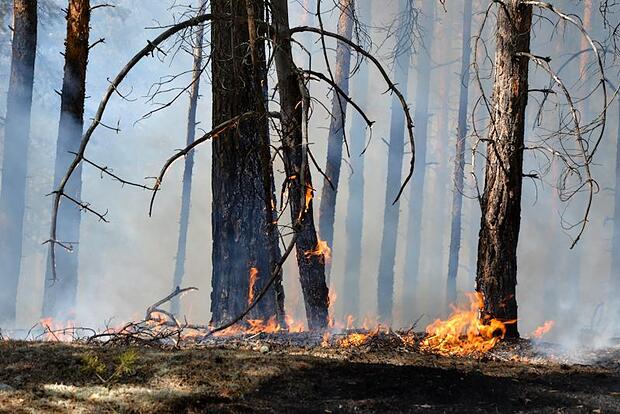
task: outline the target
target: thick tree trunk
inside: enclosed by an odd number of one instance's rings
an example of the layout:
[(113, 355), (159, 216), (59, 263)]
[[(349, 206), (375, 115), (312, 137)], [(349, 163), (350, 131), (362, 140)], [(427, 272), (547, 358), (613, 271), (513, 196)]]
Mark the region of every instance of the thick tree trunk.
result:
[(328, 323), (328, 309), (329, 305), (328, 288), (325, 280), (324, 257), (319, 255), (309, 255), (305, 253), (316, 249), (318, 242), (313, 215), (313, 201), (306, 196), (306, 201), (301, 201), (313, 186), (305, 152), (307, 146), (303, 138), (302, 125), (305, 121), (302, 106), (302, 94), (299, 75), (292, 57), (289, 28), (287, 0), (273, 0), (271, 4), (275, 29), (275, 45), (274, 52), (278, 82), (278, 89), (280, 98), (283, 152), (285, 168), (288, 179), (288, 197), (294, 229), (297, 233), (296, 252), (302, 289), (309, 329), (324, 329)]
[[(89, 46), (90, 0), (70, 0), (67, 13), (67, 30), (64, 75), (61, 99), (61, 109), (56, 154), (54, 188), (58, 187), (69, 165), (74, 159), (73, 153), (78, 151), (82, 137), (86, 80)], [(53, 275), (50, 257), (48, 260), (42, 316), (63, 320), (74, 319), (78, 282), (78, 259), (81, 213), (79, 207), (72, 203), (61, 203), (59, 210), (57, 234), (59, 239), (73, 247), (71, 253), (65, 249), (57, 249), (56, 258), (56, 272), (58, 280), (52, 281)], [(82, 186), (82, 173), (80, 165), (65, 189), (73, 197), (79, 200)]]
[[(182, 193), (178, 241), (173, 280), (173, 289), (182, 285), (185, 272), (185, 264), (187, 252), (187, 240), (189, 227), (192, 181), (194, 161), (194, 153), (192, 150), (186, 157), (185, 161), (182, 185)], [(195, 41), (193, 52), (193, 71), (192, 86), (190, 92), (186, 134), (186, 145), (188, 146), (194, 142), (196, 133), (196, 125), (197, 109), (200, 90), (200, 76), (202, 72), (203, 56), (204, 26), (201, 25), (196, 28)], [(171, 312), (176, 315), (180, 313), (180, 298), (177, 294), (171, 301)], [(204, 14), (204, 8), (200, 6), (199, 15)], [(199, 4), (203, 4), (203, 0), (199, 0)]]
[(492, 114), (493, 124), (490, 128), (485, 175), (485, 186), (482, 198), (482, 215), (478, 249), (477, 282), (477, 291), (484, 295), (483, 316), (514, 322), (507, 326), (507, 337), (518, 337), (516, 292), (517, 276), (517, 248), (520, 225), (525, 113), (528, 95), (528, 58), (518, 54), (529, 53), (532, 6), (520, 4), (520, 0), (511, 0), (497, 9), (496, 44)]
[(415, 170), (410, 188), (407, 235), (408, 242), (405, 259), (405, 279), (403, 287), (403, 303), (412, 303), (414, 299), (420, 268), (419, 264), (422, 235), (422, 214), (424, 202), (424, 187), (426, 176), (426, 170), (429, 115), (428, 111), (430, 94), (431, 61), (434, 30), (435, 8), (434, 2), (423, 2), (423, 8), (421, 12), (424, 20), (424, 30), (427, 34), (424, 43), (428, 55), (419, 57), (416, 63), (416, 73), (417, 71), (414, 123), (416, 130), (416, 161), (420, 167)]
[(15, 321), (17, 292), (21, 264), (27, 168), (27, 157), (30, 128), (30, 123), (37, 37), (37, 0), (14, 0), (13, 36), (11, 70), (7, 100), (2, 178), (0, 197), (0, 283), (0, 324), (11, 324)]
[(453, 178), (454, 187), (452, 199), (451, 224), (446, 300), (448, 304), (456, 302), (457, 294), (456, 284), (459, 265), (459, 256), (461, 243), (462, 223), (461, 225), (464, 184), (465, 150), (465, 146), (467, 134), (468, 96), (470, 69), (471, 47), (472, 4), (472, 0), (465, 0), (463, 12), (463, 26), (461, 62), (459, 103), (457, 132), (455, 150)]
[[(280, 256), (275, 225), (273, 183), (269, 142), (268, 123), (264, 101), (264, 91), (263, 86), (266, 82), (266, 68), (264, 44), (260, 42), (250, 44), (250, 33), (248, 29), (246, 3), (226, 0), (211, 1), (212, 14), (231, 14), (241, 19), (213, 21), (211, 29), (212, 71), (212, 89), (213, 97), (212, 124), (216, 125), (249, 111), (255, 111), (257, 115), (241, 121), (237, 126), (219, 135), (213, 142), (212, 188), (213, 194), (212, 228), (213, 234), (213, 266), (211, 303), (212, 323), (218, 325), (235, 317), (246, 308), (252, 285), (255, 293), (259, 292), (268, 280)], [(282, 321), (284, 317), (284, 297), (280, 278), (248, 316), (252, 319), (267, 319), (274, 317)], [(252, 5), (257, 16), (263, 17), (264, 7), (263, 1), (255, 1)], [(258, 280), (250, 285), (250, 272), (253, 267), (258, 271)]]
[[(366, 135), (366, 125), (361, 115), (355, 110), (352, 115), (351, 129), (349, 135), (349, 142), (351, 154), (351, 173), (348, 180), (348, 191), (347, 212), (345, 224), (345, 228), (347, 239), (346, 256), (344, 280), (344, 291), (348, 293), (344, 299), (344, 313), (355, 318), (359, 317), (359, 302), (361, 269), (363, 225), (364, 201), (364, 158), (362, 154), (365, 145)], [(353, 98), (361, 107), (365, 107), (368, 99), (369, 79), (368, 65), (361, 65), (354, 79)], [(363, 24), (370, 24), (371, 5), (370, 0), (358, 0), (356, 4), (359, 18)]]
[[(382, 323), (390, 323), (392, 318), (394, 289), (394, 270), (400, 206), (400, 202), (392, 203), (401, 183), (405, 135), (405, 117), (403, 113), (401, 104), (397, 97), (393, 96), (391, 107), (391, 115), (388, 157), (388, 167), (383, 224), (383, 231), (380, 256), (378, 283), (378, 316)], [(406, 44), (407, 46), (403, 51), (398, 45), (395, 51), (396, 57), (394, 67), (394, 81), (406, 97), (409, 77), (409, 69), (411, 58), (411, 50), (406, 39), (403, 39), (405, 27), (400, 27), (397, 36), (400, 40), (398, 44)], [(403, 12), (407, 9), (405, 2), (401, 1), (401, 8)], [(416, 159), (420, 153), (417, 145), (416, 150)]]
[[(328, 246), (333, 246), (335, 213), (342, 158), (342, 151), (345, 127), (347, 104), (346, 100), (333, 90), (331, 113), (332, 115), (329, 128), (327, 158), (325, 172), (329, 180), (324, 179), (320, 204), (319, 225), (320, 234)], [(337, 42), (337, 57), (334, 75), (334, 81), (342, 90), (344, 94), (349, 94), (349, 85), (351, 50), (345, 43)], [(338, 26), (338, 34), (350, 40), (352, 35), (354, 8), (354, 0), (341, 0), (339, 5), (341, 10)], [(327, 262), (326, 269), (327, 283), (329, 284), (331, 266)]]

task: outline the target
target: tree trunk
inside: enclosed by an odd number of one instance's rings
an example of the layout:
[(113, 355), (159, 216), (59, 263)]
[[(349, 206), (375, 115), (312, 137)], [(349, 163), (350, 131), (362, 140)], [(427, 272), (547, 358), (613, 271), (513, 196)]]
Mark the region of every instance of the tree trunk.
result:
[(316, 249), (318, 242), (313, 215), (313, 203), (311, 198), (305, 197), (306, 201), (301, 200), (307, 192), (312, 189), (310, 170), (308, 166), (302, 126), (305, 122), (302, 106), (302, 94), (300, 77), (292, 57), (287, 0), (273, 0), (271, 4), (275, 29), (275, 42), (274, 53), (278, 82), (278, 88), (280, 99), (283, 155), (288, 184), (288, 197), (294, 229), (297, 233), (296, 253), (309, 328), (313, 330), (327, 328), (329, 302), (327, 285), (325, 279), (324, 256), (309, 255), (305, 253)]
[[(378, 316), (382, 323), (390, 323), (392, 318), (394, 287), (394, 270), (399, 217), (399, 209), (400, 201), (393, 204), (395, 196), (401, 183), (403, 157), (404, 151), (405, 129), (405, 117), (403, 113), (401, 104), (397, 97), (393, 96), (391, 107), (391, 116), (388, 161), (388, 167), (383, 224), (383, 230), (378, 280)], [(397, 35), (397, 46), (395, 50), (396, 57), (394, 67), (395, 84), (397, 84), (406, 98), (407, 91), (409, 70), (411, 58), (411, 48), (404, 37), (406, 28), (400, 26)], [(407, 10), (405, 1), (401, 1), (401, 12)], [(419, 154), (419, 147), (416, 147), (416, 158)], [(402, 44), (408, 45), (401, 49)]]
[(406, 250), (405, 263), (405, 280), (403, 288), (403, 303), (413, 303), (420, 269), (419, 262), (421, 246), (422, 228), (422, 213), (424, 202), (424, 187), (426, 175), (426, 159), (428, 136), (429, 112), (428, 114), (430, 91), (431, 61), (434, 29), (435, 7), (434, 2), (422, 2), (423, 6), (421, 13), (424, 23), (424, 30), (428, 35), (424, 40), (427, 56), (420, 56), (416, 63), (417, 76), (414, 121), (416, 129), (416, 161), (419, 166), (414, 173), (410, 188), (407, 235), (408, 246)]
[(461, 222), (464, 185), (465, 145), (467, 135), (468, 95), (470, 71), (471, 45), (472, 5), (472, 0), (465, 0), (463, 12), (463, 26), (460, 83), (460, 88), (457, 132), (453, 175), (454, 189), (452, 199), (451, 224), (448, 267), (447, 290), (446, 298), (448, 304), (456, 302), (457, 294), (456, 284), (459, 265), (459, 258), (462, 228)]
[[(182, 193), (178, 243), (173, 280), (173, 289), (182, 285), (185, 272), (185, 266), (187, 247), (191, 198), (192, 180), (194, 161), (194, 151), (191, 151), (185, 159), (184, 171), (182, 185)], [(192, 86), (190, 91), (186, 135), (186, 147), (194, 142), (196, 131), (196, 122), (197, 110), (200, 88), (200, 77), (202, 72), (203, 60), (204, 25), (200, 25), (196, 28), (195, 43), (193, 51), (193, 69)], [(177, 316), (180, 311), (180, 298), (178, 294), (171, 300), (171, 312)], [(204, 7), (201, 6), (198, 12), (199, 15), (204, 14)], [(199, 4), (203, 4), (203, 0), (199, 0)]]
[(0, 290), (0, 323), (12, 324), (15, 320), (17, 292), (20, 270), (22, 251), (28, 149), (37, 36), (37, 0), (14, 0), (13, 36), (10, 80), (7, 98), (7, 109), (5, 127), (2, 180), (0, 196), (0, 279), (2, 286)]
[[(333, 246), (335, 213), (340, 174), (346, 117), (347, 101), (334, 90), (333, 92), (331, 112), (332, 115), (329, 128), (327, 158), (325, 173), (329, 179), (324, 179), (320, 204), (319, 225), (320, 234), (328, 246)], [(334, 81), (342, 90), (344, 94), (349, 94), (349, 84), (351, 52), (349, 46), (341, 42), (337, 42), (337, 57), (334, 75)], [(338, 26), (338, 34), (350, 40), (352, 35), (354, 8), (354, 0), (341, 0), (339, 4), (341, 11)], [(326, 263), (326, 273), (328, 286), (330, 278), (330, 266)]]
[[(352, 115), (351, 129), (349, 135), (349, 142), (351, 154), (351, 166), (352, 172), (349, 177), (348, 184), (348, 196), (345, 226), (347, 244), (344, 280), (344, 291), (348, 293), (344, 299), (344, 309), (345, 315), (350, 315), (357, 319), (359, 315), (359, 303), (362, 251), (364, 192), (364, 159), (362, 155), (365, 146), (366, 134), (366, 128), (364, 120), (358, 112), (354, 111)], [(368, 65), (362, 64), (354, 79), (353, 97), (360, 107), (365, 107), (368, 99), (369, 77)], [(370, 24), (371, 5), (370, 0), (358, 0), (356, 4), (359, 18), (362, 23)]]
[(616, 157), (615, 175), (616, 179), (614, 193), (614, 211), (612, 243), (612, 262), (611, 266), (609, 302), (612, 307), (611, 320), (615, 322), (614, 328), (616, 333), (620, 333), (620, 246), (620, 96), (617, 100), (618, 107)]
[[(82, 137), (86, 80), (89, 46), (90, 0), (70, 0), (67, 13), (67, 30), (64, 75), (61, 99), (61, 109), (56, 154), (54, 188), (58, 187), (69, 165), (74, 159), (73, 153), (78, 151)], [(50, 257), (48, 261), (42, 316), (62, 320), (75, 319), (75, 310), (78, 282), (79, 246), (81, 211), (74, 203), (61, 203), (58, 214), (58, 224), (57, 233), (58, 239), (72, 246), (73, 250), (57, 249), (56, 258), (56, 272), (58, 280), (52, 281), (53, 275)], [(82, 187), (82, 172), (81, 164), (68, 183), (65, 190), (79, 201)]]
[[(257, 115), (243, 120), (235, 127), (219, 135), (213, 142), (212, 188), (213, 194), (212, 228), (213, 232), (213, 267), (211, 303), (212, 324), (218, 325), (235, 317), (246, 308), (249, 297), (260, 291), (268, 280), (280, 256), (275, 225), (273, 183), (268, 125), (263, 87), (266, 83), (266, 68), (264, 44), (259, 42), (250, 43), (250, 32), (248, 28), (248, 15), (245, 2), (233, 2), (226, 0), (211, 1), (212, 14), (230, 14), (240, 18), (231, 20), (214, 19), (211, 28), (212, 72), (212, 89), (213, 97), (212, 124), (217, 125), (243, 113), (254, 110)], [(268, 319), (275, 316), (281, 322), (284, 318), (284, 297), (280, 278), (248, 316), (252, 319)], [(262, 18), (265, 3), (256, 1), (251, 4), (256, 15)], [(250, 285), (250, 272), (253, 267), (258, 271), (258, 280)], [(252, 284), (254, 292), (248, 292)]]
[(485, 175), (485, 186), (482, 198), (482, 214), (478, 248), (477, 291), (484, 295), (483, 316), (514, 322), (507, 326), (507, 337), (518, 337), (516, 292), (517, 276), (517, 248), (520, 224), (524, 138), (525, 111), (528, 95), (528, 58), (518, 53), (529, 53), (532, 6), (523, 4), (518, 0), (512, 0), (497, 8), (496, 44), (492, 115), (494, 123), (490, 128)]

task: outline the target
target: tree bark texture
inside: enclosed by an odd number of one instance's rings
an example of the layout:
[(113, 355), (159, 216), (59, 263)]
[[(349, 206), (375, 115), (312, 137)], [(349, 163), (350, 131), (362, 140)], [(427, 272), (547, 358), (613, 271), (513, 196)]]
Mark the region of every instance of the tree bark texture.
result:
[[(266, 82), (265, 48), (262, 42), (251, 43), (246, 2), (225, 0), (211, 1), (212, 14), (229, 14), (239, 18), (230, 20), (214, 19), (211, 28), (212, 71), (212, 91), (213, 97), (212, 122), (214, 126), (249, 111), (255, 111), (256, 115), (241, 120), (237, 126), (226, 131), (213, 140), (212, 186), (213, 198), (212, 222), (213, 240), (213, 267), (211, 300), (212, 324), (219, 325), (232, 319), (242, 312), (248, 304), (251, 268), (258, 270), (258, 280), (252, 284), (255, 293), (259, 292), (270, 278), (272, 271), (280, 257), (273, 206), (275, 201), (267, 115), (264, 100), (264, 86)], [(283, 322), (284, 317), (284, 297), (280, 277), (249, 315), (251, 319), (268, 319), (274, 317)], [(254, 12), (261, 17), (264, 12), (264, 1), (253, 1)]]
[(517, 276), (517, 247), (520, 226), (525, 112), (528, 94), (528, 58), (518, 53), (529, 53), (532, 16), (532, 6), (521, 4), (520, 0), (512, 0), (497, 8), (496, 46), (493, 95), (492, 118), (487, 146), (487, 162), (485, 170), (485, 185), (482, 197), (482, 214), (479, 238), (476, 289), (484, 295), (483, 316), (512, 322), (507, 327), (507, 337), (518, 337), (516, 292)]

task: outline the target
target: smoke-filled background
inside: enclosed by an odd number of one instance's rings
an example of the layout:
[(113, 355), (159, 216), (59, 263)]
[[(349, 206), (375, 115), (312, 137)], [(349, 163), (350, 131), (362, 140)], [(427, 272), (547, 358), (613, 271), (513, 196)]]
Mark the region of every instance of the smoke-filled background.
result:
[[(533, 152), (526, 151), (524, 172), (541, 174), (541, 179), (525, 180), (519, 251), (518, 298), (521, 334), (526, 335), (547, 320), (557, 321), (549, 339), (566, 342), (576, 341), (589, 330), (605, 331), (600, 340), (617, 333), (612, 312), (611, 278), (612, 246), (616, 151), (618, 131), (617, 103), (608, 108), (607, 129), (593, 168), (599, 187), (586, 231), (576, 248), (569, 249), (574, 231), (563, 229), (563, 221), (580, 221), (585, 207), (584, 197), (576, 196), (568, 206), (561, 202), (555, 189), (560, 167)], [(411, 195), (407, 188), (401, 200), (395, 273), (394, 325), (408, 326), (420, 317), (419, 328), (450, 311), (445, 298), (458, 102), (461, 82), (462, 2), (446, 2), (445, 7), (433, 0), (415, 1), (427, 12), (418, 15), (406, 97), (413, 110), (422, 103), (414, 100), (418, 86), (416, 65), (431, 61), (427, 158), (415, 167), (427, 169), (422, 214), (420, 272), (404, 266)], [(81, 229), (77, 324), (93, 326), (140, 318), (147, 306), (171, 292), (180, 212), (182, 161), (172, 168), (157, 199), (153, 216), (148, 218), (149, 192), (123, 186), (85, 165), (82, 199), (100, 211), (109, 211), (107, 225), (85, 212)], [(166, 87), (179, 88), (191, 82), (192, 55), (183, 52), (144, 59), (121, 86), (121, 92), (129, 94), (130, 101), (114, 97), (103, 120), (107, 125), (120, 126), (120, 133), (99, 127), (87, 151), (88, 158), (113, 169), (116, 174), (135, 182), (157, 174), (166, 159), (184, 145), (188, 99), (185, 93), (169, 107), (143, 118), (179, 91), (153, 97), (153, 85), (185, 72)], [(41, 244), (49, 237), (53, 167), (58, 124), (65, 29), (61, 0), (41, 1), (31, 137), (28, 159), (28, 180), (24, 251), (18, 295), (18, 327), (32, 326), (41, 316), (47, 248)], [(134, 54), (188, 8), (172, 0), (113, 0), (115, 7), (95, 10), (91, 20), (91, 43), (106, 38), (90, 51), (85, 122), (88, 126), (108, 82)], [(377, 122), (366, 136), (364, 217), (359, 319), (376, 317), (377, 279), (384, 211), (386, 190), (395, 196), (399, 188), (386, 188), (387, 160), (391, 97), (377, 70), (370, 68), (368, 86), (351, 79), (351, 95), (354, 100), (367, 87), (366, 114)], [(209, 142), (196, 150), (185, 285), (201, 289), (182, 298), (183, 313), (193, 322), (209, 322), (211, 282), (211, 150)], [(359, 1), (358, 8), (370, 7), (370, 21), (362, 22), (361, 30), (370, 36), (363, 41), (387, 68), (393, 68), (394, 31), (402, 8), (400, 1)], [(460, 299), (474, 288), (479, 210), (471, 177), (471, 139), (468, 139), (462, 246), (457, 284)], [(334, 318), (345, 319), (343, 309), (350, 297), (342, 287), (347, 239), (345, 224), (349, 174), (355, 174), (344, 160), (338, 195), (331, 275)], [(556, 69), (582, 49), (582, 36), (575, 27), (536, 18), (531, 53), (552, 57)], [(585, 98), (597, 72), (591, 52), (583, 68), (575, 58), (561, 72), (576, 95)], [(6, 10), (0, 32), (0, 113), (4, 115), (10, 58), (10, 10)], [(290, 258), (285, 270), (286, 311), (297, 320), (305, 319), (294, 258)], [(325, 162), (329, 115), (319, 103), (313, 105), (311, 144), (317, 160)], [(543, 122), (535, 122), (541, 96), (532, 93), (529, 99), (526, 141), (536, 143), (540, 132), (554, 127), (553, 104), (547, 106)], [(487, 47), (478, 54), (481, 83), (490, 96), (490, 63), (485, 54), (493, 55), (493, 17), (481, 33)], [(202, 78), (198, 130), (210, 130), (211, 98), (208, 74)], [(603, 107), (599, 92), (581, 102), (582, 117), (594, 119)], [(299, 2), (291, 2), (291, 26), (316, 23)], [(313, 53), (313, 69), (325, 69), (317, 38), (299, 36)], [(400, 292), (404, 281), (417, 275), (415, 300), (403, 303)], [(602, 42), (607, 37), (598, 9), (592, 10), (591, 33)], [(549, 87), (548, 75), (531, 65), (530, 89)], [(477, 34), (488, 2), (474, 0), (473, 33)], [(334, 32), (339, 10), (326, 1), (324, 24)], [(313, 83), (311, 93), (329, 108), (331, 96), (325, 86)], [(581, 16), (585, 3), (573, 0), (560, 4), (566, 10)], [(481, 92), (472, 81), (469, 96), (471, 113)], [(479, 109), (469, 117), (481, 128), (489, 121)], [(317, 202), (323, 177), (313, 170)], [(276, 163), (276, 189), (283, 180), (282, 167)], [(478, 177), (482, 177), (484, 156), (477, 156)], [(334, 62), (335, 42), (328, 41), (328, 53)], [(307, 64), (307, 57), (298, 52), (298, 65)], [(404, 154), (403, 175), (407, 172), (409, 154)], [(349, 106), (346, 130), (351, 130), (351, 110)], [(617, 72), (609, 72), (609, 79), (618, 80)]]

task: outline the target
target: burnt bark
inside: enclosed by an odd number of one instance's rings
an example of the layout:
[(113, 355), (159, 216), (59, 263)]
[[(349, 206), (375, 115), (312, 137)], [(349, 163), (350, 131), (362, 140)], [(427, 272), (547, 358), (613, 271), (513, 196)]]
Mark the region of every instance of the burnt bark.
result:
[[(182, 182), (182, 192), (178, 242), (177, 247), (177, 254), (175, 260), (175, 268), (173, 278), (173, 289), (182, 285), (185, 272), (185, 265), (187, 253), (187, 239), (188, 235), (193, 171), (194, 161), (194, 153), (192, 150), (185, 158), (184, 170)], [(196, 29), (195, 37), (194, 39), (195, 43), (193, 51), (193, 67), (192, 86), (190, 90), (189, 103), (186, 132), (186, 147), (194, 142), (196, 133), (196, 127), (197, 109), (200, 90), (200, 77), (202, 72), (203, 58), (204, 26), (199, 24)], [(176, 315), (180, 313), (180, 295), (176, 295), (171, 301), (171, 312)], [(200, 7), (199, 14), (204, 14), (204, 8)], [(202, 0), (198, 3), (203, 4)]]
[(482, 210), (481, 227), (479, 235), (476, 289), (484, 295), (483, 317), (491, 317), (511, 322), (507, 327), (507, 337), (518, 337), (516, 292), (517, 276), (517, 246), (520, 227), (525, 113), (528, 95), (528, 58), (519, 53), (529, 53), (532, 18), (532, 6), (523, 4), (518, 0), (512, 0), (497, 8), (496, 46), (492, 114), (487, 146), (487, 162), (485, 170), (485, 185), (481, 203)]
[(471, 48), (472, 4), (472, 0), (465, 0), (463, 10), (463, 21), (461, 57), (460, 86), (457, 130), (455, 146), (455, 152), (453, 176), (453, 182), (454, 186), (452, 198), (451, 221), (446, 299), (448, 304), (456, 302), (457, 294), (456, 286), (459, 264), (459, 257), (461, 244), (462, 224), (462, 209), (464, 185), (465, 147), (467, 134), (468, 98), (470, 70)]
[(271, 2), (273, 19), (275, 28), (274, 39), (275, 46), (274, 53), (278, 82), (278, 89), (280, 98), (283, 154), (288, 187), (288, 198), (294, 230), (299, 234), (295, 245), (301, 283), (309, 329), (315, 330), (327, 328), (328, 322), (328, 309), (329, 305), (328, 288), (326, 283), (324, 257), (315, 255), (305, 255), (316, 248), (318, 243), (313, 214), (313, 201), (305, 196), (312, 187), (311, 175), (307, 160), (306, 147), (301, 123), (305, 123), (303, 109), (306, 104), (302, 100), (302, 91), (303, 83), (292, 56), (287, 0), (274, 0)]
[[(320, 204), (319, 223), (320, 236), (326, 241), (328, 246), (333, 246), (335, 217), (344, 139), (347, 103), (334, 89), (332, 99), (330, 127), (329, 128), (327, 158), (325, 170), (326, 175), (329, 179), (324, 179)], [(349, 94), (349, 82), (351, 53), (350, 46), (338, 41), (336, 52), (337, 56), (334, 74), (334, 81), (341, 89), (344, 94)], [(338, 34), (350, 40), (352, 36), (354, 9), (354, 0), (341, 0), (339, 4), (341, 10), (338, 25)], [(327, 283), (329, 284), (330, 274), (330, 265), (326, 264)]]
[(405, 258), (405, 280), (403, 288), (403, 303), (411, 303), (414, 299), (416, 289), (419, 278), (420, 266), (420, 256), (423, 230), (422, 217), (424, 202), (424, 194), (427, 166), (427, 154), (428, 138), (430, 83), (431, 71), (431, 61), (434, 31), (435, 7), (434, 2), (423, 2), (423, 8), (421, 12), (425, 21), (424, 25), (425, 31), (428, 35), (424, 40), (427, 56), (421, 56), (416, 63), (416, 71), (417, 75), (415, 103), (414, 124), (416, 128), (416, 159), (419, 166), (414, 173), (410, 189), (407, 236), (408, 245)]
[(13, 0), (13, 34), (10, 77), (7, 98), (7, 110), (5, 122), (5, 131), (0, 200), (0, 280), (2, 288), (0, 290), (0, 323), (12, 324), (15, 320), (17, 292), (22, 255), (23, 229), (27, 167), (27, 156), (29, 140), (34, 73), (37, 39), (37, 0)]
[[(67, 36), (65, 44), (65, 60), (63, 84), (61, 96), (61, 110), (57, 143), (55, 167), (54, 188), (57, 188), (80, 145), (83, 129), (84, 105), (86, 89), (86, 77), (89, 47), (90, 0), (69, 0), (67, 14)], [(79, 247), (81, 210), (73, 203), (61, 203), (58, 213), (57, 238), (72, 247), (72, 252), (65, 249), (58, 249), (56, 255), (56, 272), (58, 279), (54, 281), (50, 257), (48, 261), (42, 316), (62, 320), (74, 319), (78, 283)], [(81, 199), (82, 179), (81, 164), (68, 182), (65, 191), (77, 200)]]
[[(212, 228), (213, 234), (213, 269), (211, 302), (212, 324), (220, 325), (245, 311), (249, 297), (250, 271), (254, 267), (258, 272), (258, 280), (253, 284), (255, 292), (259, 292), (267, 282), (280, 257), (273, 206), (275, 201), (267, 115), (264, 100), (264, 86), (266, 82), (265, 48), (263, 42), (250, 43), (247, 2), (216, 0), (211, 2), (212, 13), (220, 15), (229, 14), (235, 19), (214, 19), (211, 28), (212, 72), (212, 89), (213, 97), (212, 122), (214, 126), (246, 112), (254, 111), (256, 116), (243, 118), (237, 126), (222, 133), (213, 142), (212, 188), (213, 194)], [(284, 317), (284, 296), (280, 277), (248, 316), (252, 319), (267, 319), (274, 317), (283, 322)], [(264, 1), (248, 2), (256, 16), (263, 16)]]
[[(392, 318), (394, 287), (394, 271), (400, 207), (400, 200), (394, 203), (394, 196), (401, 184), (405, 134), (405, 119), (399, 99), (395, 95), (392, 100), (388, 157), (388, 166), (381, 250), (378, 279), (378, 316), (382, 323), (390, 323)], [(398, 42), (395, 51), (396, 56), (394, 64), (394, 83), (398, 85), (405, 97), (409, 78), (409, 69), (411, 58), (411, 48), (408, 42), (404, 40), (405, 28), (402, 24), (397, 33)], [(401, 10), (406, 11), (406, 5), (401, 1)], [(416, 159), (419, 155), (419, 148), (416, 142)]]
[[(350, 162), (352, 171), (348, 179), (348, 191), (347, 210), (345, 224), (346, 238), (347, 242), (344, 281), (344, 290), (347, 294), (344, 300), (344, 313), (355, 318), (359, 317), (360, 305), (359, 300), (360, 288), (361, 264), (363, 249), (362, 245), (364, 210), (364, 159), (363, 154), (366, 137), (366, 128), (364, 120), (358, 112), (354, 111), (352, 115), (349, 141), (351, 156)], [(353, 81), (353, 97), (360, 107), (364, 107), (368, 101), (369, 78), (369, 71), (367, 65), (361, 65)], [(362, 23), (370, 24), (371, 4), (369, 0), (356, 1), (359, 19)]]

